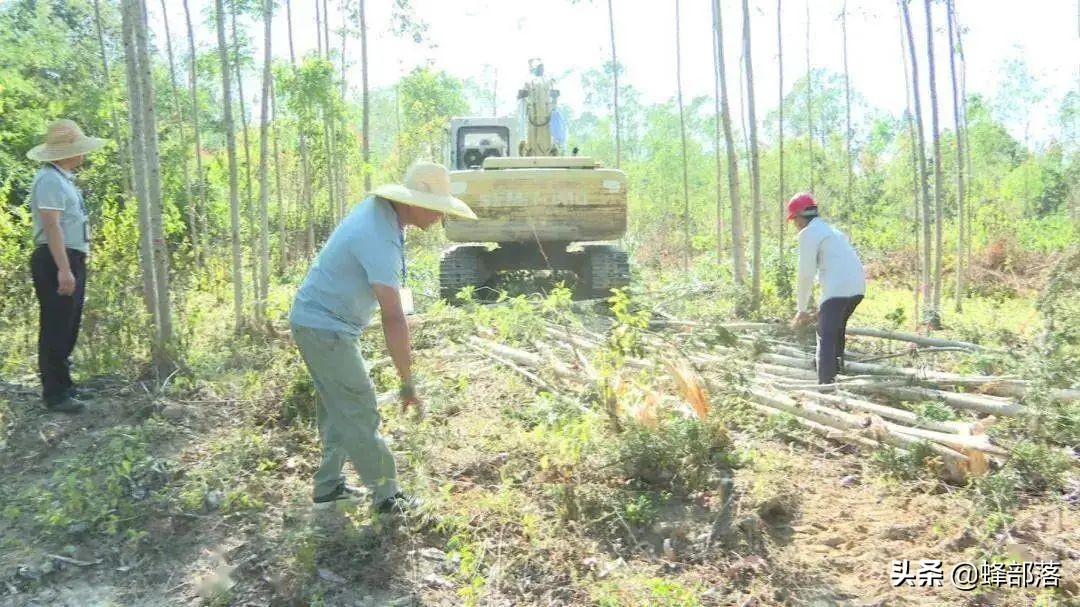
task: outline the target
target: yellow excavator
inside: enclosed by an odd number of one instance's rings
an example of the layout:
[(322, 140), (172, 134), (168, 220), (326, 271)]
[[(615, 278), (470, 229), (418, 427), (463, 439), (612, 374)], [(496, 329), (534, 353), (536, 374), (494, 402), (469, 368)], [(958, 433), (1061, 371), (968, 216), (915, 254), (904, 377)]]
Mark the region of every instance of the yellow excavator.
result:
[(518, 93), (518, 117), (465, 117), (451, 119), (448, 146), (452, 193), (466, 202), (476, 213), (478, 221), (447, 218), (444, 223), (447, 239), (456, 244), (443, 252), (440, 265), (440, 295), (453, 303), (461, 288), (490, 286), (501, 272), (524, 270), (570, 271), (577, 275), (576, 298), (606, 298), (612, 289), (628, 286), (630, 279), (628, 255), (611, 241), (620, 239), (627, 230), (627, 178), (622, 171), (604, 167), (592, 158), (565, 153), (565, 123), (557, 107), (558, 92), (552, 79), (545, 77), (541, 60), (530, 60), (531, 78)]

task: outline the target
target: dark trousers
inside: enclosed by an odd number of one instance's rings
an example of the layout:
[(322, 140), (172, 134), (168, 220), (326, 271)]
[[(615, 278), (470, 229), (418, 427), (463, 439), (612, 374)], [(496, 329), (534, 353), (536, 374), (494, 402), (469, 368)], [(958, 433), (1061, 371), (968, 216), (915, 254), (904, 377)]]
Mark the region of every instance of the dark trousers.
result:
[(75, 279), (75, 292), (71, 295), (63, 296), (58, 294), (58, 269), (47, 246), (38, 246), (31, 256), (31, 270), (36, 294), (39, 304), (39, 324), (38, 357), (39, 373), (42, 383), (42, 397), (47, 404), (56, 404), (63, 401), (74, 386), (70, 372), (70, 357), (75, 347), (80, 327), (83, 309), (86, 277), (86, 257), (83, 252), (67, 249), (70, 267)]
[(849, 319), (863, 298), (862, 294), (851, 297), (843, 297), (831, 298), (820, 303), (817, 327), (817, 367), (819, 384), (832, 384), (842, 368), (846, 344), (846, 326)]

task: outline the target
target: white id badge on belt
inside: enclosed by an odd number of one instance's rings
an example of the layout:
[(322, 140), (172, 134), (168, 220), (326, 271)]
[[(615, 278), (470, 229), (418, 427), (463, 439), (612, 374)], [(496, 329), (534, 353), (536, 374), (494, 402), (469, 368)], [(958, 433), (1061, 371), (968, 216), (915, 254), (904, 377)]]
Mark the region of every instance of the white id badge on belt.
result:
[(405, 315), (410, 315), (414, 313), (414, 305), (412, 293), (410, 288), (401, 288), (399, 292), (403, 311)]

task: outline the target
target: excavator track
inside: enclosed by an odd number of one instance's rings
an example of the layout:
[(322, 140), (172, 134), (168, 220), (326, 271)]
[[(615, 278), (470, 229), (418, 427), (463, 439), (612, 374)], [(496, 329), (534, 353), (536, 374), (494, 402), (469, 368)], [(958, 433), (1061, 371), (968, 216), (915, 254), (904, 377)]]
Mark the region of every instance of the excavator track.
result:
[(594, 245), (584, 247), (583, 252), (584, 257), (579, 275), (579, 288), (581, 295), (587, 298), (603, 298), (611, 295), (611, 289), (623, 288), (630, 284), (630, 272), (628, 254), (615, 246), (609, 245)]
[(460, 289), (469, 286), (479, 287), (483, 285), (488, 277), (483, 258), (486, 252), (486, 247), (475, 245), (459, 245), (444, 252), (440, 262), (440, 296), (453, 304)]

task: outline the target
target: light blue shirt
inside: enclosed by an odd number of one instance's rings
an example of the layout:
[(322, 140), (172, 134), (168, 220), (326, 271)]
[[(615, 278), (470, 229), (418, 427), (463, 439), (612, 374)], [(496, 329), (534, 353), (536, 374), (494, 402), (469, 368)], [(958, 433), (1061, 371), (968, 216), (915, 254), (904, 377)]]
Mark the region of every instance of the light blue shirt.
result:
[(32, 214), (32, 226), (35, 245), (47, 245), (48, 241), (40, 214), (42, 210), (61, 211), (60, 224), (65, 247), (89, 254), (89, 227), (87, 211), (82, 193), (75, 184), (73, 175), (59, 166), (45, 162), (38, 171), (30, 188), (30, 203)]
[(550, 119), (550, 128), (553, 140), (556, 146), (560, 148), (560, 153), (563, 153), (562, 150), (566, 145), (568, 138), (568, 126), (560, 109), (555, 107), (552, 112)]
[(334, 231), (320, 252), (295, 296), (289, 322), (295, 325), (358, 335), (369, 322), (378, 304), (373, 285), (380, 284), (395, 288), (402, 287), (405, 271), (402, 227), (391, 204), (384, 199), (368, 197), (355, 207)]

